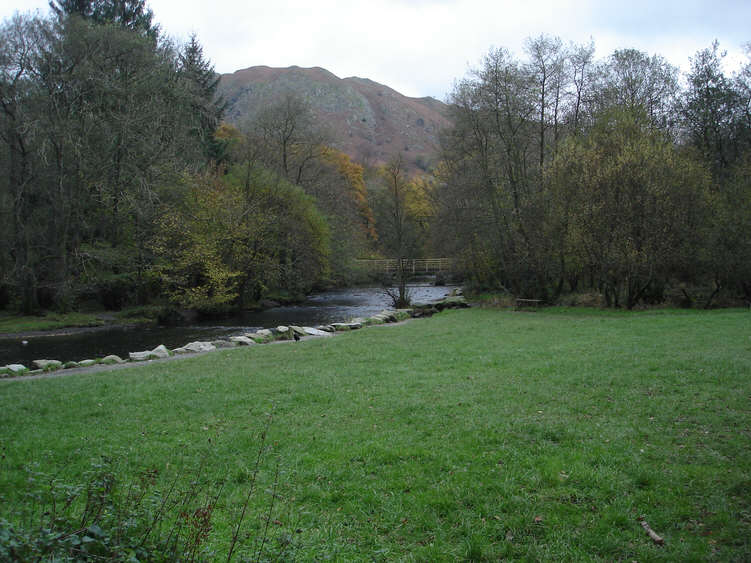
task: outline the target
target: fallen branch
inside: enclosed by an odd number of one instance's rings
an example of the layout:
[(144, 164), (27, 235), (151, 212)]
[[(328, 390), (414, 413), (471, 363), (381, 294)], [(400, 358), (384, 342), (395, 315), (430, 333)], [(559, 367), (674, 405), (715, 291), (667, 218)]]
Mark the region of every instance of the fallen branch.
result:
[(641, 525), (655, 544), (660, 545), (664, 545), (664, 539), (652, 530), (648, 523), (644, 519), (644, 517), (639, 517), (638, 520), (640, 521)]

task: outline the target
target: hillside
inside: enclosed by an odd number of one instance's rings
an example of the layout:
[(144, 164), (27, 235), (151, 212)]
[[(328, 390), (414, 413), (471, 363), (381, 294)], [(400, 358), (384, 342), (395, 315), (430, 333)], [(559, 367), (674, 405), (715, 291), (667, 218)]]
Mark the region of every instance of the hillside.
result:
[(241, 124), (273, 100), (288, 92), (292, 92), (304, 98), (310, 105), (315, 120), (323, 125), (329, 133), (332, 145), (364, 164), (375, 164), (384, 162), (399, 152), (403, 152), (412, 168), (423, 167), (433, 159), (438, 145), (438, 131), (449, 124), (446, 114), (446, 105), (433, 98), (409, 98), (388, 87), (368, 79), (353, 77), (341, 79), (323, 68), (272, 68), (265, 66), (257, 66), (221, 76), (220, 91), (227, 102), (227, 119), (233, 124)]

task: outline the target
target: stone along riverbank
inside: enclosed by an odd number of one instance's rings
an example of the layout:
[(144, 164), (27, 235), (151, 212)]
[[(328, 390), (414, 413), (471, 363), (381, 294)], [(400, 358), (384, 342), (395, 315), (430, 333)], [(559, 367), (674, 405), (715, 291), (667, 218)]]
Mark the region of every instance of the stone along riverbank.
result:
[(81, 368), (92, 368), (99, 365), (114, 365), (141, 362), (188, 354), (204, 353), (226, 348), (259, 345), (279, 341), (295, 341), (310, 338), (328, 337), (338, 332), (357, 330), (368, 326), (399, 322), (412, 318), (426, 317), (448, 308), (464, 308), (469, 306), (464, 297), (460, 295), (452, 295), (435, 303), (416, 305), (412, 308), (389, 311), (385, 310), (368, 318), (311, 327), (291, 325), (281, 325), (277, 327), (209, 341), (194, 341), (171, 350), (162, 344), (150, 350), (130, 352), (126, 359), (112, 353), (100, 358), (64, 362), (52, 359), (39, 359), (33, 361), (31, 367), (21, 364), (10, 364), (0, 367), (0, 377), (18, 377), (47, 374), (61, 370)]

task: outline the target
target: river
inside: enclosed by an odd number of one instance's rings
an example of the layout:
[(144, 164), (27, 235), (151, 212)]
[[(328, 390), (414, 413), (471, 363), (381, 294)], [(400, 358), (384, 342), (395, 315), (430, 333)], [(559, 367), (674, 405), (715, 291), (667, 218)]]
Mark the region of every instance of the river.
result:
[[(114, 327), (63, 335), (25, 337), (29, 344), (23, 345), (20, 338), (0, 338), (0, 366), (13, 363), (20, 363), (29, 367), (34, 359), (56, 359), (64, 362), (99, 358), (113, 353), (127, 359), (129, 352), (153, 349), (161, 343), (171, 349), (198, 340), (212, 340), (283, 325), (313, 326), (347, 321), (355, 318), (371, 316), (383, 310), (392, 308), (389, 299), (382, 288), (370, 287), (334, 290), (312, 295), (303, 303), (291, 306), (282, 306), (256, 312), (248, 312), (218, 321), (206, 321), (185, 326), (168, 327), (156, 326)], [(410, 292), (413, 302), (425, 303), (443, 298), (452, 290), (451, 286), (435, 286), (427, 284), (409, 284)]]

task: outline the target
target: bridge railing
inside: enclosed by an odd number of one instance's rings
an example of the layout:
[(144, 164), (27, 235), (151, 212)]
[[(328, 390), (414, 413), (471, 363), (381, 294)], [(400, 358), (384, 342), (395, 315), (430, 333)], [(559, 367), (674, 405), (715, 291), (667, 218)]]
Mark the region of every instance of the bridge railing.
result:
[[(405, 272), (413, 274), (431, 274), (451, 271), (453, 264), (452, 258), (427, 258), (425, 259), (402, 259), (402, 265)], [(399, 259), (378, 259), (376, 260), (356, 260), (355, 262), (360, 266), (373, 273), (394, 273), (398, 271), (399, 267)]]

